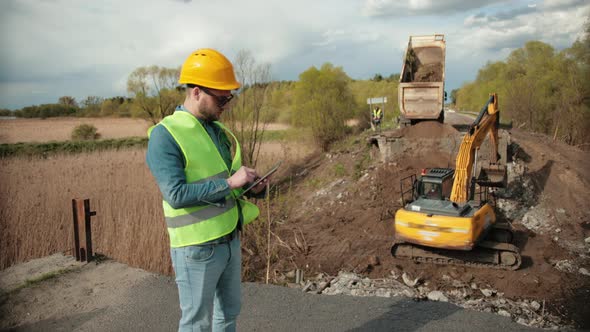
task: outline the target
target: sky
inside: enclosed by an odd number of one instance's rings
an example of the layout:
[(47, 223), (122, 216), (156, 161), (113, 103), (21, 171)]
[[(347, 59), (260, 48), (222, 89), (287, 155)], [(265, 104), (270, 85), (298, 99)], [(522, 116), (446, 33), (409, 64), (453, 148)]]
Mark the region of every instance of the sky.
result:
[(56, 102), (60, 96), (73, 96), (80, 102), (88, 96), (110, 97), (127, 95), (126, 84), (129, 74), (138, 67), (152, 65), (177, 68), (193, 50), (206, 47), (218, 49), (232, 61), (241, 49), (250, 51), (256, 62), (270, 64), (273, 80), (297, 80), (300, 73), (313, 66), (318, 67), (327, 62), (340, 67), (353, 79), (368, 79), (379, 73), (385, 76), (400, 72), (403, 54), (410, 35), (444, 34), (447, 46), (445, 88), (449, 92), (474, 79), (479, 69), (489, 62), (505, 60), (512, 50), (522, 47), (528, 40), (541, 40), (559, 50), (566, 48), (583, 35), (584, 25), (590, 17), (590, 0), (507, 1), (497, 0), (299, 0), (295, 1), (239, 0), (204, 1), (200, 0), (103, 0), (99, 1), (73, 0), (1, 0), (0, 8), (0, 108), (16, 109), (31, 105)]

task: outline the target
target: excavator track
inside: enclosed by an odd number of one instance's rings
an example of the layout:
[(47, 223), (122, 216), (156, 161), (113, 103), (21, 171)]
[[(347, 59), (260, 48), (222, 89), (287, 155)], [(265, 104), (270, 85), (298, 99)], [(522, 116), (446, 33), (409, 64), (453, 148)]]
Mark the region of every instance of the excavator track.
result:
[(403, 242), (398, 242), (394, 243), (391, 249), (392, 255), (396, 258), (400, 258), (411, 259), (416, 262), (423, 263), (430, 263), (444, 265), (456, 265), (482, 268), (508, 270), (516, 270), (520, 267), (522, 260), (518, 247), (508, 243), (504, 243), (489, 241), (483, 241), (470, 251), (451, 250), (426, 247)]

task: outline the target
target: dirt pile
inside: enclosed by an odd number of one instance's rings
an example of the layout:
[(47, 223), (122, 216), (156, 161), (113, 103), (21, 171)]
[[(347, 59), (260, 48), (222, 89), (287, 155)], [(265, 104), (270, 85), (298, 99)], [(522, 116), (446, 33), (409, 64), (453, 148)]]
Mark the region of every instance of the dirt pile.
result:
[(420, 66), (414, 75), (414, 82), (442, 82), (442, 74), (443, 70), (442, 68), (442, 64), (438, 63), (430, 64)]
[(418, 47), (407, 50), (408, 52), (406, 56), (403, 83), (414, 82), (439, 82), (443, 81), (444, 68), (443, 67), (444, 55), (442, 49), (434, 47)]
[[(547, 312), (563, 318), (564, 325), (573, 321), (581, 327), (590, 327), (589, 310), (585, 303), (590, 296), (590, 278), (584, 274), (590, 270), (590, 249), (588, 212), (579, 207), (589, 205), (584, 200), (590, 196), (590, 154), (546, 139), (513, 130), (511, 152), (513, 158), (510, 167), (522, 173), (511, 176), (510, 187), (498, 193), (499, 218), (504, 218), (516, 228), (516, 243), (523, 257), (523, 264), (518, 271), (507, 271), (451, 266), (420, 264), (391, 258), (390, 250), (394, 235), (393, 225), (395, 211), (400, 208), (400, 179), (429, 167), (453, 167), (455, 154), (441, 149), (439, 143), (425, 144), (429, 137), (433, 142), (446, 135), (460, 138), (461, 134), (451, 127), (433, 122), (425, 122), (406, 129), (383, 134), (398, 141), (399, 152), (387, 162), (380, 162), (379, 153), (365, 144), (365, 138), (359, 138), (332, 151), (308, 161), (309, 169), (303, 168), (290, 186), (298, 205), (285, 213), (284, 221), (276, 231), (280, 259), (271, 266), (278, 282), (291, 280), (287, 275), (296, 269), (304, 270), (308, 276), (320, 273), (336, 277), (340, 271), (353, 272), (372, 279), (390, 277), (392, 273), (413, 275), (428, 283), (430, 291), (438, 290), (444, 292), (453, 290), (452, 280), (458, 280), (468, 285), (475, 283), (497, 291), (508, 301), (545, 302)], [(477, 302), (486, 296), (474, 291), (462, 300)], [(527, 227), (533, 218), (543, 227)], [(529, 325), (534, 318), (526, 318)]]
[(454, 127), (447, 125), (434, 121), (423, 121), (413, 126), (402, 128), (404, 129), (396, 130), (395, 132), (407, 139), (414, 139), (418, 138), (423, 139), (438, 139), (442, 137), (452, 136), (456, 136), (461, 135)]

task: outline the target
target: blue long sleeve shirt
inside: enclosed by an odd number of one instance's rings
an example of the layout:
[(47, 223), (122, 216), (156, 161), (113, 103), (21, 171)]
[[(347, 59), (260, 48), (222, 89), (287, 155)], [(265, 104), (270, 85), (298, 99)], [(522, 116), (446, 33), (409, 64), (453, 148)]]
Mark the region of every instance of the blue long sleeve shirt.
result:
[[(186, 161), (180, 147), (168, 130), (163, 125), (157, 125), (152, 130), (149, 141), (146, 158), (147, 164), (156, 180), (165, 201), (169, 203), (175, 209), (199, 205), (204, 205), (221, 200), (231, 192), (226, 179), (216, 179), (199, 183), (187, 183), (184, 171)], [(212, 122), (205, 121), (197, 118), (206, 130), (230, 170), (232, 159), (231, 152), (231, 143), (223, 130)], [(178, 106), (176, 111), (189, 112), (182, 106)]]

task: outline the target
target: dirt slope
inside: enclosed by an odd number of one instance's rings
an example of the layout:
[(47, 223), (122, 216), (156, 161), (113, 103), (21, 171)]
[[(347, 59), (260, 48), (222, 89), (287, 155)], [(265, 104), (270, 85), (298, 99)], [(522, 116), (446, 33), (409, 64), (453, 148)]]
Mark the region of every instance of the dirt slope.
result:
[(512, 142), (510, 149), (513, 160), (509, 166), (511, 177), (509, 188), (498, 193), (499, 216), (512, 222), (517, 231), (516, 242), (523, 256), (523, 265), (518, 271), (504, 271), (463, 267), (420, 264), (391, 258), (390, 249), (394, 237), (393, 216), (400, 206), (400, 179), (408, 175), (418, 173), (422, 168), (454, 166), (454, 153), (442, 149), (436, 137), (461, 137), (461, 133), (448, 125), (426, 122), (410, 128), (383, 133), (387, 137), (405, 138), (398, 154), (388, 161), (381, 162), (376, 148), (367, 145), (365, 136), (336, 148), (331, 153), (313, 157), (298, 170), (291, 189), (299, 203), (287, 213), (277, 232), (281, 242), (279, 254), (280, 260), (273, 265), (275, 274), (286, 273), (297, 268), (305, 270), (308, 275), (323, 273), (334, 275), (343, 270), (364, 274), (371, 278), (378, 278), (401, 272), (420, 277), (434, 287), (442, 290), (451, 286), (448, 277), (491, 287), (513, 299), (533, 299), (546, 302), (548, 310), (588, 329), (590, 310), (586, 304), (590, 296), (590, 277), (584, 273), (589, 272), (590, 228), (586, 200), (590, 195), (590, 153), (550, 140), (546, 137), (515, 130), (510, 133)]

